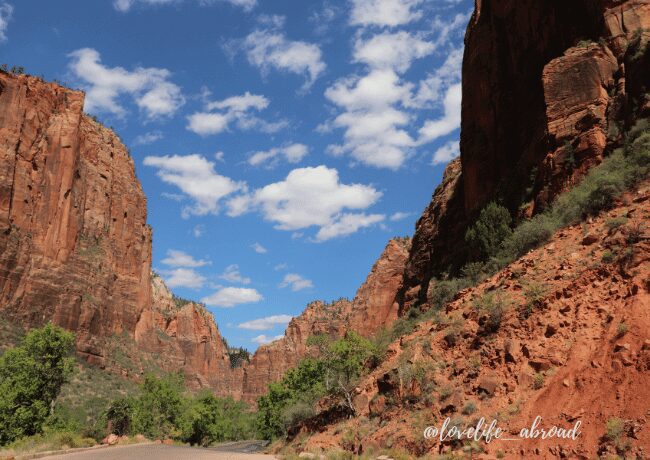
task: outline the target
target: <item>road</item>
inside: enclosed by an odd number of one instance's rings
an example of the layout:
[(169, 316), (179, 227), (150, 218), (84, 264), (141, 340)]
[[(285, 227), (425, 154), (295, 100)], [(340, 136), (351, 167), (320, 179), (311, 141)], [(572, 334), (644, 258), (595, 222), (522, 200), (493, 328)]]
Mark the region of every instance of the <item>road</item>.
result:
[(208, 449), (169, 445), (155, 444), (124, 446), (115, 446), (82, 452), (44, 457), (48, 460), (129, 460), (133, 459), (140, 460), (269, 460), (277, 458), (275, 456), (256, 453), (248, 453), (259, 449), (259, 443), (250, 442), (232, 443)]

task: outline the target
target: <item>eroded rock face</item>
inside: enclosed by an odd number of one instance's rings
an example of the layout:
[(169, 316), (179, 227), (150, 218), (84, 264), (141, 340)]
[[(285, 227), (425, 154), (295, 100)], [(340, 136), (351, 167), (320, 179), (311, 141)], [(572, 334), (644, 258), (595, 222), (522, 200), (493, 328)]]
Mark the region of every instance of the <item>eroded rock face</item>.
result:
[(129, 153), (116, 135), (83, 113), (84, 94), (26, 76), (14, 76), (0, 71), (0, 310), (6, 318), (30, 328), (50, 322), (75, 332), (78, 354), (92, 363), (134, 378), (149, 370), (184, 371), (192, 388), (217, 385), (217, 378), (230, 370), (229, 360), (213, 317), (197, 304), (177, 306), (161, 280), (151, 275), (151, 229), (146, 223), (146, 201)]
[(309, 305), (302, 314), (292, 320), (285, 331), (285, 336), (281, 339), (260, 347), (256, 352), (248, 365), (244, 366), (241, 396), (247, 401), (252, 402), (257, 397), (266, 393), (269, 383), (279, 380), (287, 370), (295, 366), (304, 358), (314, 352), (307, 347), (307, 338), (317, 334), (325, 334), (333, 338), (340, 338), (349, 330), (369, 337), (383, 327), (388, 327), (397, 319), (399, 306), (396, 296), (401, 285), (404, 268), (411, 241), (403, 239), (395, 239), (390, 241), (373, 267), (364, 284), (360, 287), (352, 301), (341, 299), (330, 304), (315, 302)]
[(621, 143), (621, 134), (637, 117), (650, 115), (650, 56), (647, 45), (650, 34), (650, 3), (642, 0), (583, 0), (541, 2), (530, 0), (478, 0), (465, 37), (460, 165), (450, 163), (443, 182), (417, 225), (402, 291), (402, 312), (426, 300), (426, 291), (432, 276), (461, 267), (466, 259), (462, 238), (466, 228), (489, 201), (500, 201), (515, 214), (531, 215), (543, 209), (560, 193), (581, 179), (589, 168), (599, 163), (606, 154)]
[(95, 338), (126, 332), (132, 334), (141, 313), (150, 303), (149, 273), (151, 261), (151, 230), (146, 223), (146, 200), (135, 174), (133, 162), (125, 148), (115, 134), (83, 114), (83, 93), (44, 83), (36, 78), (0, 73), (0, 302), (3, 314), (29, 327), (49, 321), (76, 332), (79, 352), (101, 358), (102, 354), (95, 344)]

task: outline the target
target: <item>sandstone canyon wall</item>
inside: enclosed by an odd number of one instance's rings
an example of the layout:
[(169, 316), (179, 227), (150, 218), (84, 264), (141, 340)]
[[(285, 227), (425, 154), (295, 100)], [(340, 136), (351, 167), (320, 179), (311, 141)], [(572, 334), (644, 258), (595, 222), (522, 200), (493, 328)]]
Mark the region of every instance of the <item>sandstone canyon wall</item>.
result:
[(28, 76), (17, 76), (0, 71), (0, 310), (6, 319), (30, 328), (50, 321), (76, 333), (78, 355), (93, 363), (137, 379), (145, 370), (184, 371), (192, 387), (209, 386), (216, 377), (230, 370), (229, 360), (218, 330), (211, 316), (201, 306), (194, 304), (176, 306), (168, 290), (151, 273), (151, 229), (146, 222), (146, 200), (127, 149), (115, 134), (83, 113), (84, 94)]
[(621, 135), (635, 117), (650, 114), (650, 55), (646, 49), (650, 33), (650, 3), (646, 0), (579, 0), (538, 2), (533, 0), (477, 0), (465, 37), (461, 137), (461, 157), (448, 165), (443, 182), (434, 193), (431, 203), (417, 223), (400, 298), (403, 312), (417, 304), (426, 302), (426, 292), (432, 278), (444, 271), (455, 271), (465, 262), (466, 254), (462, 235), (484, 205), (491, 201), (500, 201), (515, 215), (530, 215), (547, 206), (557, 194), (580, 179), (591, 166), (599, 163), (605, 154), (621, 142)]

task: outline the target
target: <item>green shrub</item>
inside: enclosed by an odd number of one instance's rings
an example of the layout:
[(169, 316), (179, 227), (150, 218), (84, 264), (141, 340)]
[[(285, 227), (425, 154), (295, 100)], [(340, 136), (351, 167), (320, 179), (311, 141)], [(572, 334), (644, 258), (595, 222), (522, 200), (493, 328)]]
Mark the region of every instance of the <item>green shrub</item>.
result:
[(522, 315), (527, 318), (534, 310), (541, 307), (544, 299), (546, 295), (546, 290), (542, 285), (538, 283), (532, 282), (525, 286), (524, 291), (524, 296), (526, 301)]
[(617, 329), (617, 337), (622, 337), (626, 334), (628, 330), (628, 325), (624, 322), (622, 322), (618, 324)]
[(254, 438), (255, 434), (255, 421), (254, 414), (250, 412), (245, 403), (228, 398), (219, 398), (208, 392), (204, 392), (192, 400), (185, 408), (179, 420), (180, 434), (180, 439), (193, 445), (198, 445), (206, 447), (220, 442)]
[(484, 294), (474, 301), (474, 306), (479, 315), (485, 315), (485, 320), (482, 326), (484, 331), (490, 333), (494, 333), (500, 328), (504, 313), (508, 307), (508, 301), (501, 295), (489, 292)]
[(132, 413), (132, 432), (142, 434), (151, 439), (160, 439), (170, 437), (175, 433), (176, 424), (183, 408), (184, 400), (182, 394), (184, 387), (183, 377), (179, 374), (173, 374), (160, 378), (150, 374), (146, 376), (141, 387), (141, 395), (134, 402)]
[(544, 375), (540, 373), (536, 373), (534, 377), (533, 382), (533, 388), (536, 389), (540, 389), (543, 387), (545, 382)]
[(512, 220), (509, 211), (504, 207), (492, 201), (484, 208), (481, 211), (478, 219), (473, 226), (468, 229), (465, 236), (466, 241), (480, 252), (482, 256), (491, 257), (498, 253), (504, 240), (513, 232), (510, 227)]
[(111, 402), (106, 412), (106, 418), (112, 433), (122, 436), (131, 433), (132, 425), (133, 425), (132, 416), (134, 411), (135, 401), (131, 398), (126, 397), (117, 399)]
[(615, 441), (619, 439), (624, 430), (624, 422), (619, 418), (609, 418), (606, 424), (606, 437), (611, 441)]
[[(433, 309), (440, 310), (458, 294), (462, 290), (472, 285), (473, 283), (464, 278), (450, 278), (452, 279), (438, 280), (432, 280), (430, 283), (428, 299)], [(472, 264), (476, 266), (480, 264)]]
[(622, 216), (618, 217), (617, 217), (607, 220), (605, 223), (605, 225), (610, 232), (626, 224), (628, 220), (626, 217)]
[(34, 329), (27, 334), (20, 346), (7, 350), (0, 358), (0, 445), (6, 444), (22, 437), (40, 433), (63, 384), (70, 378), (73, 368), (73, 360), (70, 356), (74, 345), (74, 335), (50, 324), (41, 328)]
[(477, 408), (475, 403), (471, 401), (470, 401), (465, 404), (465, 405), (462, 410), (462, 414), (465, 415), (470, 415), (476, 412)]
[(607, 250), (605, 251), (604, 251), (601, 257), (601, 261), (606, 264), (610, 264), (611, 263), (615, 260), (615, 256), (614, 255), (611, 251)]

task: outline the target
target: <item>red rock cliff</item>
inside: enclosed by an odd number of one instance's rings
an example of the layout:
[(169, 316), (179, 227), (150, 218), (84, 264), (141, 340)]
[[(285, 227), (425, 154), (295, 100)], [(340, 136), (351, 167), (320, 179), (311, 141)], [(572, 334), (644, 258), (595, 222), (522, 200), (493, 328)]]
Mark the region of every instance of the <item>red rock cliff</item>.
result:
[(400, 299), (403, 312), (418, 302), (424, 302), (430, 278), (443, 271), (458, 268), (465, 260), (463, 232), (485, 204), (494, 200), (502, 201), (514, 213), (531, 214), (544, 207), (560, 192), (581, 178), (586, 171), (621, 141), (620, 134), (633, 118), (650, 112), (650, 55), (646, 46), (650, 35), (650, 3), (646, 0), (579, 0), (542, 2), (531, 0), (478, 0), (466, 34), (463, 68), (463, 91), (460, 159), (449, 164), (443, 183), (435, 192), (431, 203), (417, 224)]
[(83, 113), (84, 94), (27, 76), (15, 76), (0, 71), (0, 310), (5, 317), (29, 328), (50, 321), (76, 333), (78, 354), (90, 362), (136, 378), (146, 370), (184, 371), (193, 387), (214, 385), (218, 376), (231, 369), (218, 329), (211, 316), (200, 306), (191, 303), (177, 308), (167, 288), (151, 274), (151, 229), (146, 223), (146, 201), (129, 153), (116, 135)]

